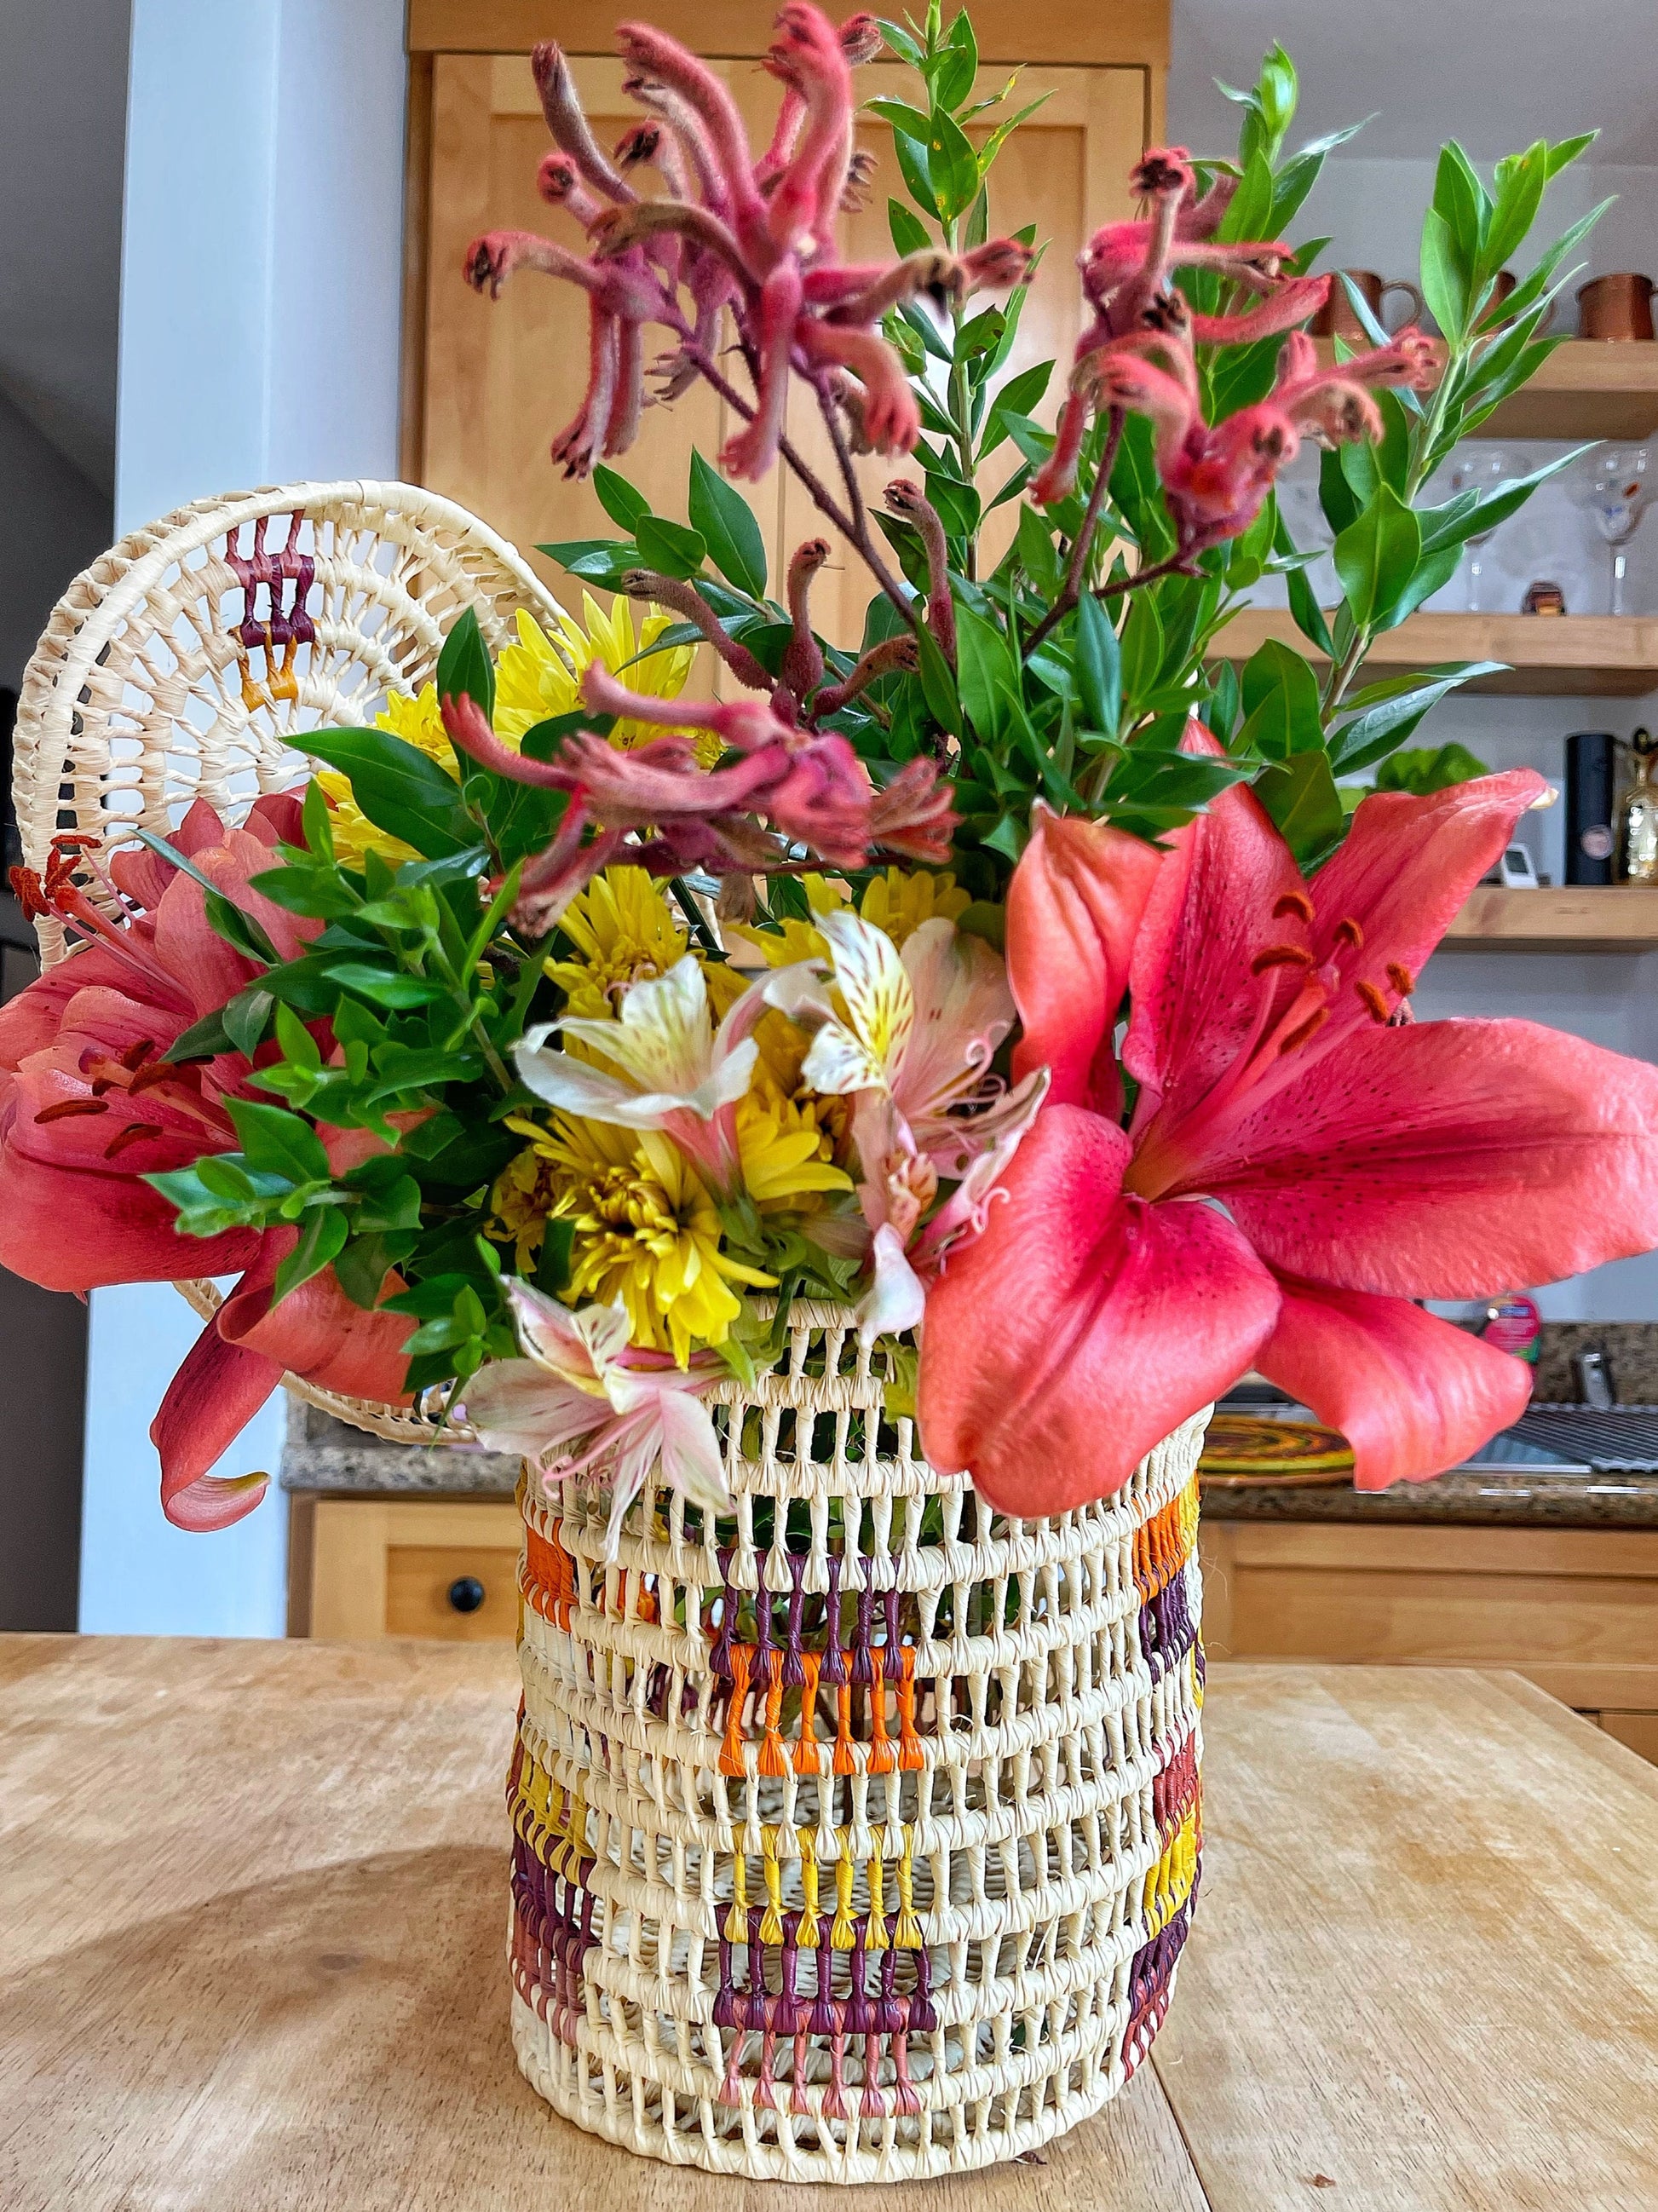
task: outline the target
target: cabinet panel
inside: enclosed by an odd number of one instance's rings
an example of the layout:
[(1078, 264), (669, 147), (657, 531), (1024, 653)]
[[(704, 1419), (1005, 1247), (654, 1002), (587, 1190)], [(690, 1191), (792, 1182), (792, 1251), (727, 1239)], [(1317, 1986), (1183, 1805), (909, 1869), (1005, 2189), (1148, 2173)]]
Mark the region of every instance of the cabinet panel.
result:
[[(300, 1498), (295, 1499), (290, 1543), (290, 1632), (341, 1641), (407, 1635), (462, 1641), (513, 1639), (518, 1632), (517, 1573), (521, 1534), (517, 1506), (509, 1499)], [(483, 1599), (471, 1612), (458, 1608), (450, 1600), (451, 1585), (470, 1577), (482, 1585)]]
[[(388, 1548), (385, 1620), (386, 1632), (466, 1642), (514, 1639), (519, 1629), (518, 1546), (494, 1547), (477, 1543), (434, 1545), (393, 1541)], [(469, 1611), (450, 1596), (459, 1584), (470, 1600), (475, 1585), (482, 1589), (482, 1599)]]

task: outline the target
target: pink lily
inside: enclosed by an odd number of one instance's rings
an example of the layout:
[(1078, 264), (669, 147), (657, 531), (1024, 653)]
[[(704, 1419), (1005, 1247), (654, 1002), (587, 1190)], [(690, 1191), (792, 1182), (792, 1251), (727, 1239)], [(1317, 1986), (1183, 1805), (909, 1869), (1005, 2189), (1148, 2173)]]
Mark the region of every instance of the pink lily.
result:
[[(1411, 1304), (1553, 1279), (1658, 1244), (1658, 1070), (1521, 1021), (1394, 1023), (1419, 969), (1541, 785), (1531, 771), (1511, 771), (1424, 798), (1388, 793), (1364, 800), (1345, 845), (1309, 883), (1255, 799), (1236, 788), (1177, 836), (1162, 860), (1108, 827), (1041, 819), (1014, 879), (1008, 915), (1010, 977), (1024, 1028), (1014, 1069), (1048, 1064), (1054, 1085), (981, 1237), (954, 1258), (929, 1297), (918, 1399), (923, 1437), (935, 1464), (967, 1468), (993, 1504), (1023, 1516), (1060, 1512), (1117, 1489), (1151, 1447), (1254, 1364), (1349, 1437), (1362, 1489), (1431, 1477), (1516, 1417), (1529, 1393), (1525, 1367)], [(1126, 983), (1133, 1011), (1121, 1061), (1139, 1090), (1127, 1131), (1113, 1037)]]
[(509, 1279), (505, 1290), (525, 1358), (489, 1364), (471, 1380), (465, 1393), (465, 1415), (486, 1446), (533, 1460), (548, 1489), (591, 1470), (608, 1471), (613, 1493), (604, 1556), (614, 1559), (625, 1512), (654, 1470), (707, 1514), (731, 1509), (717, 1432), (701, 1395), (730, 1371), (712, 1354), (694, 1353), (688, 1369), (678, 1368), (669, 1355), (629, 1346), (628, 1317), (623, 1308), (592, 1305), (574, 1313), (521, 1280)]
[[(201, 886), (152, 853), (117, 852), (104, 880), (118, 922), (75, 879), (84, 866), (77, 847), (23, 889), (37, 908), (49, 904), (83, 933), (82, 946), (0, 1011), (0, 1264), (49, 1288), (81, 1292), (112, 1283), (235, 1273), (243, 1278), (173, 1378), (151, 1432), (162, 1460), (161, 1498), (167, 1518), (187, 1528), (220, 1528), (253, 1509), (265, 1485), (213, 1480), (206, 1472), (287, 1371), (327, 1388), (389, 1401), (401, 1395), (407, 1320), (354, 1307), (328, 1270), (270, 1311), (273, 1275), (298, 1232), (234, 1231), (201, 1241), (179, 1234), (173, 1208), (146, 1178), (239, 1146), (225, 1101), (267, 1096), (248, 1086), (249, 1060), (233, 1051), (204, 1061), (173, 1062), (167, 1053), (186, 1030), (232, 999), (258, 970), (209, 927)], [(193, 805), (174, 834), (174, 845), (290, 957), (316, 930), (249, 889), (249, 879), (271, 867), (275, 844), (300, 839), (299, 802), (287, 797), (257, 800), (243, 829), (228, 829), (204, 802)]]

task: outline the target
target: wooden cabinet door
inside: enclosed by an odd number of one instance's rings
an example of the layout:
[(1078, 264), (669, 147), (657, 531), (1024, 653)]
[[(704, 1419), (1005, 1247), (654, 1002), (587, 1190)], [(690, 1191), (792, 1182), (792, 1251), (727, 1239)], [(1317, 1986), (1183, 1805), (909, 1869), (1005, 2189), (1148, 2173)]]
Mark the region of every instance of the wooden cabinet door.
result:
[[(1054, 427), (1080, 325), (1082, 299), (1075, 261), (1088, 236), (1102, 222), (1133, 214), (1127, 176), (1145, 147), (1146, 73), (1134, 67), (1025, 68), (1005, 113), (1045, 94), (1045, 105), (1005, 144), (991, 175), (991, 234), (1006, 235), (1030, 222), (1047, 251), (1025, 307), (1005, 380), (1043, 359), (1057, 364), (1035, 418)], [(870, 119), (859, 125), (859, 143), (878, 157), (878, 169), (863, 210), (843, 219), (844, 252), (849, 260), (878, 260), (893, 252), (887, 207), (890, 197), (907, 204), (887, 129)], [(861, 562), (850, 554), (817, 581), (812, 604), (817, 627), (838, 645), (857, 645), (872, 587)], [(839, 485), (833, 453), (810, 397), (797, 386), (791, 398), (790, 432), (826, 483)], [(882, 63), (858, 72), (860, 97), (893, 96), (914, 103), (917, 78), (902, 64)], [(791, 477), (783, 491), (784, 553), (822, 528), (807, 493)], [(899, 475), (920, 476), (914, 465), (871, 458), (855, 463), (866, 501), (877, 509), (883, 485)], [(1001, 558), (1017, 526), (1017, 503), (1011, 502), (988, 519), (982, 546), (988, 566)], [(987, 502), (1018, 463), (1016, 449), (1005, 443), (987, 463), (981, 492)], [(986, 98), (1006, 83), (1005, 68), (981, 70), (977, 96)], [(969, 133), (982, 143), (988, 128)]]
[[(573, 284), (525, 271), (511, 278), (496, 301), (474, 294), (461, 276), (465, 247), (479, 232), (504, 227), (538, 231), (581, 251), (582, 232), (571, 217), (540, 201), (534, 179), (550, 143), (525, 56), (440, 55), (434, 64), (431, 148), (431, 264), (428, 277), (422, 482), (482, 516), (528, 556), (568, 606), (579, 610), (582, 586), (531, 550), (537, 544), (615, 534), (589, 481), (566, 481), (550, 457), (550, 443), (579, 408), (588, 375), (586, 300)], [(635, 446), (616, 464), (664, 515), (683, 520), (693, 447), (712, 460), (730, 432), (726, 406), (699, 383), (667, 409), (647, 406)], [(610, 148), (641, 114), (622, 94), (623, 64), (613, 57), (572, 58), (574, 75), (599, 144)], [(774, 87), (750, 63), (719, 64), (754, 132), (769, 133)], [(770, 550), (780, 542), (780, 485), (775, 477), (749, 489)], [(670, 333), (652, 325), (646, 333), (647, 362), (671, 345)], [(657, 185), (655, 172), (643, 172), (641, 190)]]

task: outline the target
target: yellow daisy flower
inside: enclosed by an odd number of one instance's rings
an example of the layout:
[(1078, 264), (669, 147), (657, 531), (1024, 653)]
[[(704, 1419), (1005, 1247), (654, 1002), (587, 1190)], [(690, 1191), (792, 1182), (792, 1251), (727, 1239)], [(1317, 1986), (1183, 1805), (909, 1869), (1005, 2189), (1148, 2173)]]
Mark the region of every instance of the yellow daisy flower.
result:
[(574, 1232), (567, 1302), (624, 1305), (633, 1344), (670, 1351), (683, 1367), (696, 1344), (719, 1345), (742, 1310), (732, 1284), (774, 1288), (776, 1279), (732, 1260), (721, 1253), (720, 1216), (701, 1182), (671, 1142), (656, 1132), (638, 1133), (558, 1114), (549, 1130), (514, 1118), (508, 1125), (530, 1137), (529, 1158), (521, 1153), (496, 1182), (490, 1233), (502, 1240), (510, 1234), (523, 1255), (539, 1247), (549, 1216), (571, 1220)]
[(750, 1091), (738, 1102), (736, 1118), (739, 1154), (744, 1185), (762, 1213), (817, 1212), (826, 1192), (852, 1189), (851, 1178), (833, 1163), (835, 1136), (823, 1107), (838, 1102), (795, 1101), (774, 1081), (762, 1058)]
[(579, 949), (575, 959), (546, 962), (544, 972), (567, 993), (569, 1012), (579, 1018), (598, 1018), (616, 1014), (616, 994), (631, 982), (665, 975), (685, 952), (687, 938), (661, 890), (644, 869), (618, 866), (607, 870), (572, 902), (560, 924)]
[[(674, 623), (674, 617), (655, 607), (642, 608), (635, 633), (633, 603), (618, 594), (607, 617), (590, 593), (583, 592), (584, 629), (566, 614), (559, 618), (556, 638), (549, 636), (525, 611), (517, 616), (518, 641), (504, 649), (497, 664), (495, 728), (506, 743), (517, 744), (536, 722), (574, 711), (580, 706), (580, 678), (596, 659), (641, 694), (668, 701), (682, 693), (692, 666), (695, 648), (683, 645), (653, 653), (648, 650)], [(623, 719), (612, 732), (611, 741), (624, 750), (665, 735), (663, 728)], [(686, 732), (701, 766), (711, 766), (721, 750), (720, 738), (709, 732)]]

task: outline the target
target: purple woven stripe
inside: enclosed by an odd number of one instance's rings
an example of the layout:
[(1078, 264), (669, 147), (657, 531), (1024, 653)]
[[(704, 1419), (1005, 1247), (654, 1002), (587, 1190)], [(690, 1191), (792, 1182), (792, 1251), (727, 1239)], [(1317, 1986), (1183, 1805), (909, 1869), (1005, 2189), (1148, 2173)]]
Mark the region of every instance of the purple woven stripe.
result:
[(1196, 1640), (1196, 1628), (1187, 1599), (1187, 1576), (1181, 1571), (1139, 1611), (1139, 1631), (1143, 1655), (1154, 1678), (1159, 1679), (1186, 1656)]

